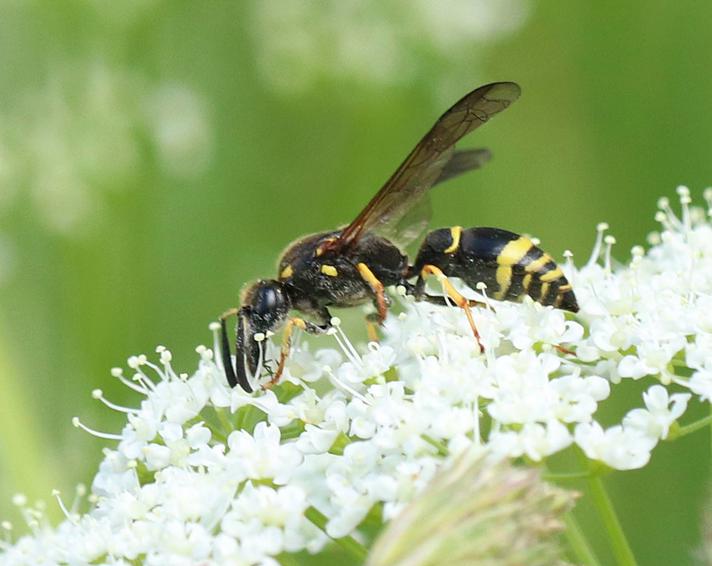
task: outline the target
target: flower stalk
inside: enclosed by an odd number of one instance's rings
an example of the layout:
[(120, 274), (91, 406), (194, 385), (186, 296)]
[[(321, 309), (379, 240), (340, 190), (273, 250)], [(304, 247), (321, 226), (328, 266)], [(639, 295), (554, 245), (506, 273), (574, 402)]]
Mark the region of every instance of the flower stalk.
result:
[(609, 496), (603, 484), (601, 477), (597, 475), (593, 475), (588, 480), (589, 491), (594, 505), (607, 531), (615, 557), (619, 566), (636, 566), (637, 564), (633, 553)]

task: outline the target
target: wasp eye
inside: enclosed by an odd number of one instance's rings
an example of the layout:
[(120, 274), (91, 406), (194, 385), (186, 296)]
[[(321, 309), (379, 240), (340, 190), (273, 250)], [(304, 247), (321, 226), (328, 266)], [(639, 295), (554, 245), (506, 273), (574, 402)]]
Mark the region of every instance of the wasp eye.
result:
[(243, 307), (248, 314), (253, 332), (265, 332), (279, 326), (287, 315), (291, 305), (289, 298), (279, 281), (272, 280), (260, 280), (247, 289), (243, 297)]
[(284, 301), (281, 290), (271, 285), (265, 285), (260, 287), (254, 298), (252, 305), (253, 311), (260, 316), (275, 311)]

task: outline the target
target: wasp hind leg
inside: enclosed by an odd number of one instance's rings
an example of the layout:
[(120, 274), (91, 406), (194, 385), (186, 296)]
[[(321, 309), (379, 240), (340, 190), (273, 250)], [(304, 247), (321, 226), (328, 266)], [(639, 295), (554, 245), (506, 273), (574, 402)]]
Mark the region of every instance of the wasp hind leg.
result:
[(449, 298), (456, 306), (463, 309), (478, 346), (482, 352), (484, 349), (470, 307), (480, 304), (475, 301), (469, 300), (460, 293), (455, 288), (441, 269), (434, 265), (430, 264), (425, 264), (421, 270), (415, 288), (415, 294), (416, 300), (427, 300), (430, 302), (437, 298), (425, 294), (424, 290), (425, 284), (425, 279), (430, 276), (434, 276), (442, 286), (445, 297), (440, 297), (446, 305)]

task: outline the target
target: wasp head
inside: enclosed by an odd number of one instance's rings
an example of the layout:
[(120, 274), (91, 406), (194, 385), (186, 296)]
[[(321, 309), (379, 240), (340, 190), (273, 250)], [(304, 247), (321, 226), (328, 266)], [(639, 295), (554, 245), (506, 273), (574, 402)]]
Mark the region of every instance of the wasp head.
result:
[(264, 346), (254, 338), (260, 334), (265, 335), (278, 329), (286, 319), (291, 306), (291, 302), (281, 282), (274, 280), (258, 280), (243, 291), (241, 298), (241, 307), (237, 310), (236, 349), (235, 371), (233, 371), (224, 315), (221, 319), (222, 353), (227, 379), (232, 388), (239, 384), (246, 392), (253, 392), (248, 377), (258, 375), (264, 361)]

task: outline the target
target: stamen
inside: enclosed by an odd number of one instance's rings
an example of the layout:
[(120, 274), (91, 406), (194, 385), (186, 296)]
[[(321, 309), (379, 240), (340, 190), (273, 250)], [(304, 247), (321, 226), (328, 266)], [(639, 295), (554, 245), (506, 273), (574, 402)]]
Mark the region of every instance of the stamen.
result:
[(563, 255), (565, 259), (565, 266), (568, 272), (573, 272), (575, 268), (573, 262), (573, 255), (574, 255), (572, 251), (567, 249), (568, 250), (564, 250)]
[(631, 247), (631, 254), (632, 258), (630, 264), (631, 267), (634, 268), (638, 266), (641, 262), (644, 257), (645, 251), (643, 247), (639, 245)]
[(76, 514), (81, 501), (86, 494), (86, 487), (83, 483), (78, 483), (75, 489), (75, 493), (70, 510), (71, 513)]
[[(135, 381), (139, 382), (153, 392), (155, 389), (155, 385), (151, 379), (142, 371), (141, 366), (148, 365), (154, 369), (157, 369), (155, 365), (149, 364), (146, 356), (142, 354), (138, 356), (132, 356), (128, 358), (127, 363), (130, 368), (135, 370), (136, 372), (132, 378)], [(161, 375), (160, 369), (156, 371)]]
[(58, 505), (65, 516), (67, 520), (68, 520), (74, 524), (77, 524), (77, 517), (73, 514), (71, 514), (64, 504), (60, 494), (59, 490), (55, 489), (52, 492), (52, 496), (57, 500)]
[(372, 407), (372, 404), (369, 399), (357, 391), (349, 385), (338, 378), (335, 374), (330, 366), (325, 366), (324, 371), (329, 377), (332, 384), (341, 389), (349, 394), (353, 397), (357, 398), (366, 404)]
[(144, 387), (139, 386), (133, 383), (124, 377), (122, 368), (115, 367), (117, 368), (112, 368), (111, 373), (112, 376), (117, 378), (120, 382), (130, 389), (144, 395), (149, 395), (149, 390)]
[(482, 301), (490, 312), (495, 312), (494, 307), (489, 298), (486, 292), (487, 286), (483, 281), (479, 281), (481, 282), (477, 282), (475, 286), (477, 291), (480, 293), (483, 299)]
[(596, 238), (592, 252), (590, 257), (585, 267), (590, 267), (594, 265), (598, 260), (600, 256), (603, 240), (603, 234), (609, 227), (608, 223), (602, 222), (596, 226), (597, 233)]
[(140, 371), (138, 371), (131, 377), (134, 381), (141, 384), (147, 389), (151, 391), (155, 391), (155, 385), (150, 379), (147, 375)]
[[(666, 216), (671, 230), (675, 230), (680, 231), (684, 228), (682, 224), (675, 214), (670, 205), (669, 199), (666, 197), (661, 197), (658, 201), (658, 207)], [(656, 214), (656, 220), (658, 220), (658, 214)]]
[[(221, 327), (219, 322), (213, 322), (209, 324), (209, 329), (213, 335), (213, 352), (220, 353), (220, 349), (219, 332)], [(222, 365), (222, 356), (218, 355), (216, 357), (216, 364), (219, 369), (224, 373), (225, 369)]]
[(688, 187), (684, 186), (678, 186), (676, 191), (679, 196), (682, 210), (682, 222), (685, 232), (689, 232), (691, 229), (691, 223), (690, 210), (689, 206), (691, 202), (690, 191)]
[(332, 317), (330, 321), (332, 327), (336, 329), (334, 336), (347, 357), (355, 365), (359, 367), (363, 367), (363, 363), (358, 353), (346, 335), (341, 328), (341, 320), (337, 317)]
[(147, 359), (145, 355), (138, 356), (130, 356), (127, 361), (127, 365), (132, 369), (137, 370), (142, 365), (146, 363)]
[(122, 436), (117, 434), (105, 433), (98, 431), (92, 429), (83, 424), (78, 417), (73, 417), (72, 422), (73, 426), (77, 427), (82, 429), (90, 434), (99, 438), (110, 440), (122, 440)]
[(707, 187), (703, 192), (703, 197), (705, 200), (707, 205), (708, 213), (707, 211), (708, 216), (712, 216), (712, 187)]
[(105, 405), (109, 408), (123, 413), (130, 413), (137, 414), (140, 410), (133, 408), (129, 408), (121, 406), (111, 402), (104, 397), (101, 389), (94, 389), (92, 392), (92, 396), (94, 399), (99, 400)]
[[(147, 366), (151, 369), (157, 374), (160, 381), (168, 381), (172, 377), (177, 378), (176, 374), (171, 370), (169, 366), (165, 366), (162, 368), (151, 362), (147, 360), (143, 365)], [(147, 379), (153, 383), (153, 381), (149, 378), (147, 374), (144, 374)]]
[(20, 514), (27, 525), (34, 533), (39, 525), (38, 517), (41, 519), (41, 513), (28, 507), (27, 504), (27, 497), (21, 493), (17, 493), (12, 498), (12, 503), (17, 507)]
[(195, 348), (196, 353), (198, 353), (201, 358), (201, 360), (205, 362), (209, 362), (213, 360), (213, 351), (203, 345), (200, 345)]
[(405, 286), (401, 285), (397, 285), (395, 289), (398, 296), (403, 297), (405, 297), (407, 291)]
[(615, 237), (611, 235), (607, 235), (604, 240), (606, 245), (605, 256), (605, 260), (604, 269), (606, 273), (610, 275), (612, 271), (611, 260), (611, 253), (612, 247), (616, 242)]
[(479, 409), (479, 397), (475, 396), (473, 403), (473, 440), (476, 446), (480, 446), (482, 441), (481, 437), (480, 420), (481, 413)]
[(654, 231), (650, 233), (649, 233), (646, 239), (649, 244), (653, 246), (658, 245), (663, 241), (659, 232)]
[[(260, 333), (257, 333), (254, 338), (258, 344), (258, 363), (255, 372), (254, 376), (250, 376), (256, 381), (257, 381), (261, 375), (264, 364), (265, 356), (265, 350), (263, 345), (265, 338), (264, 334)], [(262, 339), (258, 339), (258, 334), (262, 334)], [(250, 384), (254, 390), (255, 388), (252, 382)]]

